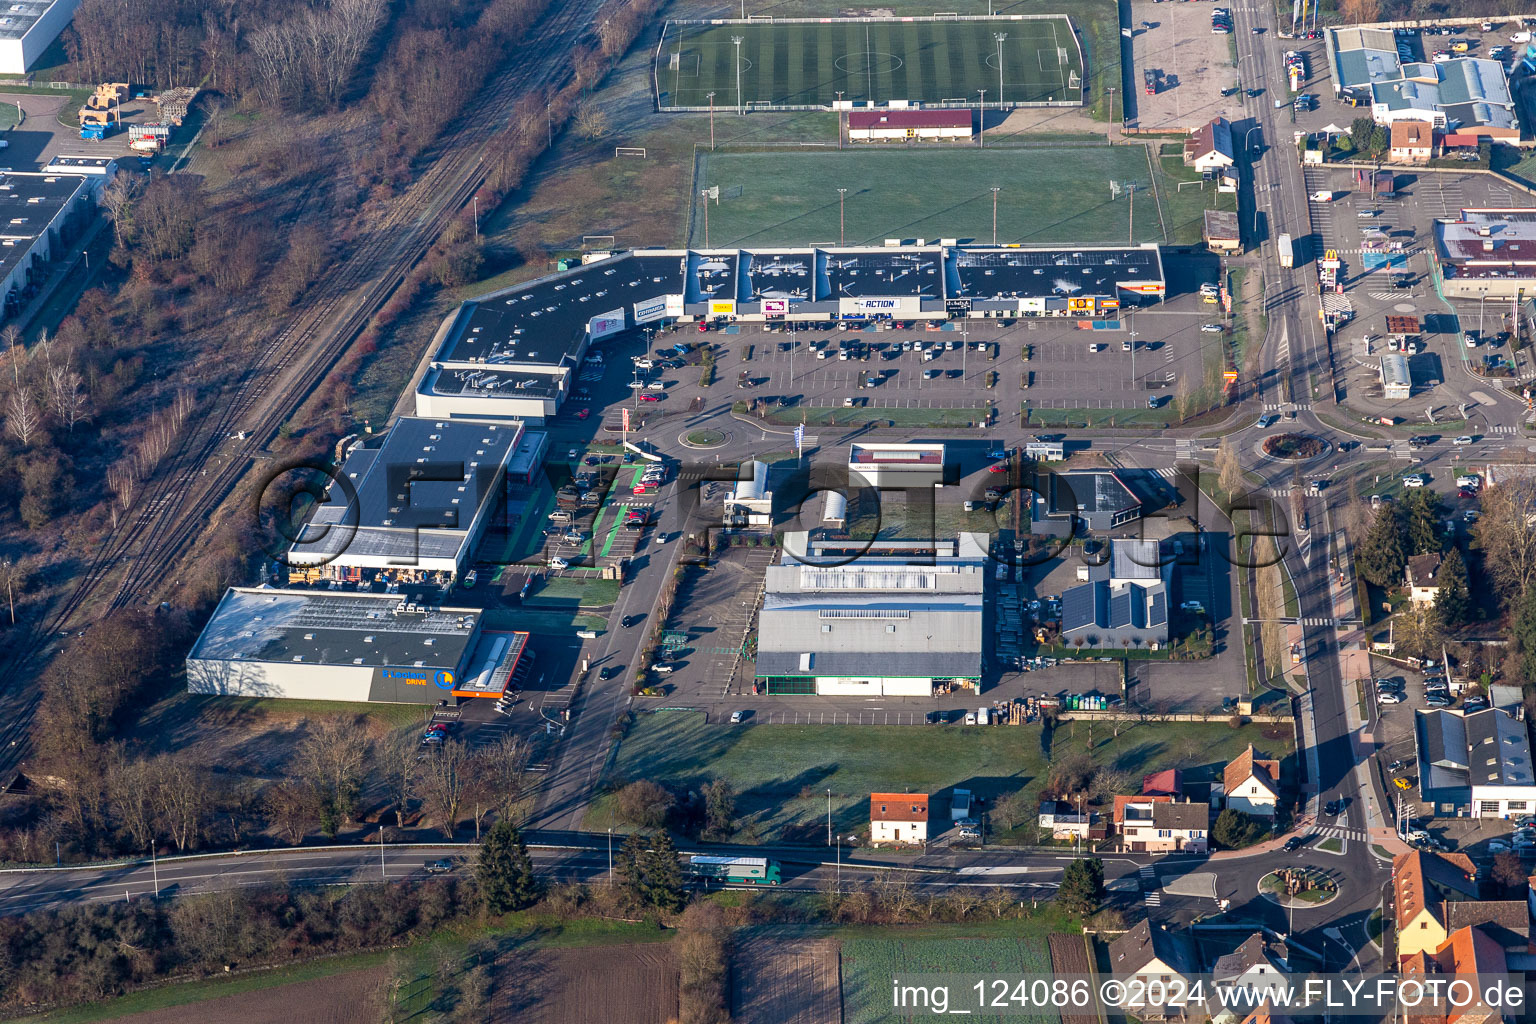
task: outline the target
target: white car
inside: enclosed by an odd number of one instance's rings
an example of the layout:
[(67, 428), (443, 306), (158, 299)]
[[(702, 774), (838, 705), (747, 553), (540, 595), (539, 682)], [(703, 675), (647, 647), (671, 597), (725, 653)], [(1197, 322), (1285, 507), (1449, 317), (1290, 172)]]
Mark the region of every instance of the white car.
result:
[(1464, 475), (1456, 478), (1456, 486), (1460, 488), (1477, 489), (1480, 485), (1480, 477), (1471, 475)]
[(1392, 705), (1403, 703), (1403, 698), (1400, 694), (1393, 692), (1387, 691), (1378, 693), (1377, 698), (1379, 704)]
[(1464, 336), (1465, 345), (1469, 350), (1477, 347), (1478, 343), (1477, 339), (1470, 333)]
[(1424, 478), (1420, 475), (1411, 475), (1403, 477), (1403, 486), (1406, 488), (1421, 488), (1426, 485)]
[(569, 563), (564, 559), (557, 556), (551, 558), (548, 563), (548, 567), (553, 570), (563, 570), (569, 567)]
[(627, 384), (629, 388), (638, 390), (646, 387), (646, 383), (638, 380), (633, 380)]
[(1455, 438), (1452, 445), (1459, 446), (1467, 446), (1474, 443), (1473, 437), (1464, 435)]
[(649, 358), (637, 358), (633, 360), (635, 367), (645, 369), (649, 369), (653, 368), (655, 364), (653, 360)]
[(1221, 333), (1223, 329), (1221, 325), (1212, 323), (1202, 324), (1199, 330), (1203, 333)]
[(662, 381), (658, 380), (649, 382), (645, 385), (647, 390), (656, 391), (665, 390), (666, 384)]

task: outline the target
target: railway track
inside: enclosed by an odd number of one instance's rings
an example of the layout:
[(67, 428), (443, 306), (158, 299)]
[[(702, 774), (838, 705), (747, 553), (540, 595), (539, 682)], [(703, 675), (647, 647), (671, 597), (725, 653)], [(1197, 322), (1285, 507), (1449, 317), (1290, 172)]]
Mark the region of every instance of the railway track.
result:
[(165, 458), (126, 516), (97, 551), (69, 595), (19, 643), (0, 672), (21, 685), (6, 688), (0, 710), (0, 791), (11, 783), (30, 746), (30, 726), (42, 697), (30, 678), (56, 637), (73, 632), (79, 614), (109, 581), (116, 581), (108, 609), (126, 608), (158, 589), (210, 520), (265, 452), (280, 426), (295, 413), (486, 179), (486, 150), (523, 95), (556, 92), (570, 76), (569, 56), (591, 26), (602, 0), (554, 1), (518, 51), (543, 58), (520, 61), (493, 80), (469, 112), (436, 146), (427, 169), (398, 200), (362, 244), (333, 267), (311, 291), (300, 311), (241, 371), (230, 387), (204, 404), (183, 428), (181, 444)]

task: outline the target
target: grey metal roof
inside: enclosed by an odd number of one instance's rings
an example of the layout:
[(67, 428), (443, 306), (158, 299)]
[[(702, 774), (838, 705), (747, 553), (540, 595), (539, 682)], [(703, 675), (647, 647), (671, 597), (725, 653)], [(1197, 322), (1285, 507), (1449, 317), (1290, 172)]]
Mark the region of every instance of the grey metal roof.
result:
[(1083, 470), (1051, 475), (1048, 490), (1049, 507), (1052, 514), (1066, 513), (1075, 511), (1082, 514), (1113, 512), (1139, 507), (1140, 502), (1114, 472), (1098, 470)]
[(1108, 580), (1098, 580), (1065, 590), (1062, 596), (1062, 633), (1089, 628), (1108, 630), (1129, 628), (1154, 629), (1165, 626), (1168, 620), (1165, 584), (1159, 579), (1150, 583), (1133, 581), (1114, 583)]
[(480, 513), (494, 498), (501, 471), (523, 431), (521, 422), (508, 420), (401, 418), (395, 422), (378, 449), (356, 447), (343, 463), (340, 479), (329, 486), (326, 503), (320, 504), (291, 550), (296, 561), (312, 562), (343, 554), (418, 557), (432, 553), (452, 555), (464, 544)]
[(30, 31), (59, 0), (10, 0), (5, 11), (0, 12), (0, 39), (21, 39)]
[(1506, 107), (1513, 102), (1505, 77), (1502, 64), (1497, 61), (1479, 58), (1460, 58), (1437, 65), (1441, 100), (1442, 104), (1449, 105), (1482, 101)]
[(827, 250), (823, 268), (830, 298), (917, 296), (928, 298), (942, 298), (944, 283), (942, 255), (939, 250), (913, 249), (892, 251)]
[(955, 249), (948, 294), (958, 297), (987, 298), (1035, 298), (1057, 296), (1116, 296), (1120, 283), (1161, 281), (1164, 275), (1159, 254), (1155, 248), (1133, 248), (1025, 250), (1021, 249)]
[(1158, 541), (1150, 539), (1115, 539), (1110, 542), (1110, 575), (1113, 580), (1157, 580), (1162, 578), (1163, 562), (1160, 556)]
[(85, 176), (71, 174), (0, 173), (0, 277), (6, 276), (18, 265), (30, 258), (32, 246), (60, 212), (84, 194)]
[(1378, 82), (1399, 78), (1401, 66), (1396, 50), (1381, 50), (1365, 49), (1340, 52), (1337, 56), (1336, 66), (1341, 88), (1363, 87)]
[(458, 669), (480, 619), (475, 609), (439, 607), (407, 612), (400, 610), (403, 601), (399, 596), (324, 591), (316, 592), (255, 588), (233, 588), (226, 593), (188, 656), (190, 660), (249, 661), (290, 664), (366, 666), (401, 665)]

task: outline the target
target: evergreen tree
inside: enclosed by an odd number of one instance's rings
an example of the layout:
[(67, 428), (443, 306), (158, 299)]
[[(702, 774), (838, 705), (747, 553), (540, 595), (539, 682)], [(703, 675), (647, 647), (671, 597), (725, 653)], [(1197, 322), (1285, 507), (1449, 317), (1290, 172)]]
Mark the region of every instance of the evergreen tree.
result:
[(649, 845), (648, 839), (643, 833), (630, 833), (625, 839), (616, 859), (615, 868), (621, 890), (635, 900), (644, 902), (644, 879), (643, 868)]
[(1521, 670), (1527, 684), (1536, 684), (1536, 582), (1526, 587), (1513, 624), (1512, 632), (1519, 648), (1521, 659)]
[(1263, 829), (1254, 819), (1245, 813), (1232, 808), (1226, 808), (1219, 814), (1211, 830), (1211, 839), (1220, 846), (1229, 849), (1236, 849), (1255, 843), (1262, 834)]
[(1397, 586), (1402, 582), (1405, 560), (1404, 547), (1398, 516), (1391, 504), (1385, 504), (1380, 508), (1357, 557), (1357, 570), (1362, 577), (1372, 584), (1383, 587)]
[(1470, 604), (1468, 578), (1464, 561), (1457, 547), (1452, 546), (1444, 558), (1437, 578), (1438, 586), (1436, 609), (1443, 625), (1449, 629), (1464, 623)]
[(683, 873), (678, 852), (669, 834), (663, 830), (654, 837), (650, 848), (643, 861), (643, 898), (646, 903), (661, 910), (674, 913), (681, 910), (687, 903)]
[(1092, 859), (1076, 859), (1068, 865), (1059, 888), (1056, 902), (1067, 913), (1083, 917), (1093, 914), (1100, 908), (1104, 892), (1102, 860)]
[(483, 900), (491, 913), (502, 913), (526, 908), (536, 901), (540, 890), (526, 846), (518, 830), (510, 821), (503, 820), (497, 822), (486, 835), (481, 847), (477, 869), (477, 875)]
[(706, 823), (703, 836), (713, 839), (726, 839), (733, 833), (735, 822), (735, 796), (733, 788), (727, 779), (718, 779), (702, 787), (702, 793), (704, 798)]
[(1403, 503), (1404, 528), (1408, 555), (1439, 553), (1441, 546), (1437, 527), (1443, 508), (1440, 497), (1435, 493), (1426, 489), (1417, 489), (1409, 492)]

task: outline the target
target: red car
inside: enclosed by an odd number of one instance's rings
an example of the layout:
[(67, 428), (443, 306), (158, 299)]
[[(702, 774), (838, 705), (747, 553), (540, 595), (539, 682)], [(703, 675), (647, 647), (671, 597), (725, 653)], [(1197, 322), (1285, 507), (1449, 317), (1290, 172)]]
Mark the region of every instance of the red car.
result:
[(663, 396), (652, 394), (642, 394), (638, 396), (640, 401), (647, 402), (660, 402)]
[(1005, 473), (1008, 469), (1007, 463), (994, 463), (988, 467), (988, 472), (993, 473)]
[(576, 412), (576, 418), (584, 420), (590, 416), (590, 409), (586, 408), (582, 408)]
[(709, 331), (709, 325), (707, 321), (698, 322), (698, 332), (705, 333)]

